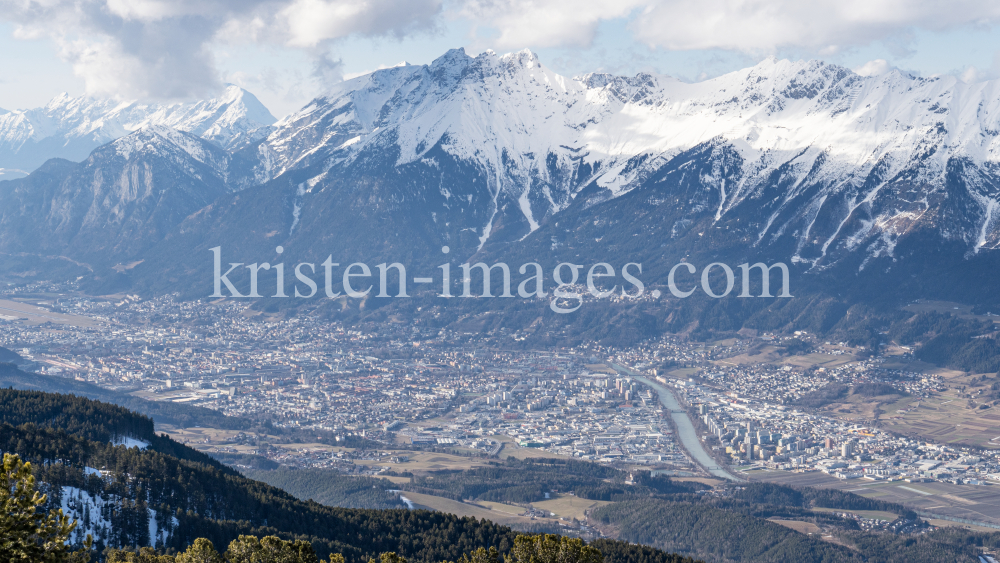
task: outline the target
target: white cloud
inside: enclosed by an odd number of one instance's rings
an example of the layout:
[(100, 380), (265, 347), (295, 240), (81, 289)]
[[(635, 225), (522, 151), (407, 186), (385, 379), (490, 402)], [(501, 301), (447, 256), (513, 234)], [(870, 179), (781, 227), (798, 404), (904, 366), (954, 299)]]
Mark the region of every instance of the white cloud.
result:
[(879, 76), (887, 73), (896, 68), (889, 63), (884, 59), (874, 59), (876, 60), (869, 61), (859, 67), (852, 69), (857, 74), (863, 76)]
[(821, 0), (809, 2), (798, 0), (704, 0), (697, 2), (682, 0), (623, 0), (616, 2), (596, 0), (467, 0), (456, 13), (486, 28), (483, 33), (495, 32), (492, 42), (499, 48), (510, 49), (526, 46), (589, 45), (601, 20), (631, 17), (630, 28), (637, 39), (651, 46), (674, 50), (725, 49), (752, 52), (771, 52), (784, 47), (806, 48), (820, 54), (832, 54), (844, 49), (905, 35), (915, 28), (938, 31), (966, 25), (989, 26), (1000, 21), (1000, 3), (989, 0)]
[[(445, 18), (469, 28), (474, 45), (501, 50), (554, 47), (589, 47), (603, 21), (626, 21), (634, 39), (649, 46), (671, 50), (720, 49), (755, 54), (771, 54), (784, 47), (824, 55), (877, 42), (904, 53), (917, 30), (943, 31), (968, 26), (988, 27), (1000, 23), (1000, 2), (981, 0), (715, 0), (617, 0), (446, 0), (375, 0), (0, 0), (0, 20), (15, 24), (18, 38), (50, 37), (92, 94), (139, 98), (178, 98), (204, 95), (215, 90), (221, 81), (216, 59), (219, 46), (266, 45), (308, 53), (314, 63), (311, 81), (323, 84), (340, 79), (342, 67), (330, 53), (331, 44), (342, 38), (361, 36), (398, 38), (439, 29)], [(864, 66), (866, 72), (881, 72), (878, 60)]]
[(625, 17), (638, 7), (644, 6), (645, 2), (638, 0), (620, 0), (613, 2), (586, 0), (466, 0), (457, 12), (458, 16), (472, 21), (476, 25), (486, 28), (487, 34), (494, 29), (500, 34), (490, 42), (499, 49), (518, 49), (526, 47), (587, 46), (593, 41), (600, 21)]
[(988, 73), (973, 66), (968, 66), (958, 74), (959, 79), (966, 83), (972, 83), (979, 82), (988, 78), (989, 77)]
[(391, 35), (402, 36), (411, 32), (428, 28), (440, 11), (440, 3), (436, 0), (370, 0), (362, 1), (326, 0), (295, 0), (276, 14), (286, 27), (287, 44), (297, 47), (314, 47), (325, 41), (349, 36), (353, 34), (372, 35)]
[(991, 63), (988, 67), (982, 68), (970, 65), (953, 72), (959, 79), (966, 83), (974, 83), (983, 81), (996, 79), (1000, 74), (1000, 51), (996, 51), (993, 55)]
[(204, 95), (215, 91), (221, 83), (212, 49), (217, 42), (248, 42), (304, 49), (315, 57), (315, 78), (325, 83), (338, 79), (339, 63), (326, 56), (328, 42), (353, 35), (370, 36), (400, 36), (433, 27), (441, 8), (441, 0), (159, 0), (0, 0), (0, 20), (15, 24), (18, 39), (48, 37), (59, 46), (60, 56), (72, 64), (74, 73), (83, 79), (89, 94), (136, 98), (181, 98)]

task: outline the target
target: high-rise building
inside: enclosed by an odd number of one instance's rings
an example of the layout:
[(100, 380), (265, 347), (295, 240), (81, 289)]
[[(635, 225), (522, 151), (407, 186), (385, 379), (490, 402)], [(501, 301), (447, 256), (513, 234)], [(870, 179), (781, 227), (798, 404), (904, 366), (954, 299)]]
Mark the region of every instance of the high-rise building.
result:
[(854, 440), (850, 440), (842, 444), (841, 450), (841, 454), (843, 458), (849, 458), (853, 457), (854, 453)]
[(832, 438), (828, 437), (827, 436), (824, 443), (824, 447), (829, 450), (834, 448), (834, 443)]

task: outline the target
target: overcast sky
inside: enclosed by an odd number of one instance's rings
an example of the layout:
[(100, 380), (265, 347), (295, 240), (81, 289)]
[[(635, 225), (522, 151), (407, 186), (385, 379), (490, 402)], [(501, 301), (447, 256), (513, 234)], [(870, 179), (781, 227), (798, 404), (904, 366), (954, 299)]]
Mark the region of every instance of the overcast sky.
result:
[(21, 109), (39, 106), (60, 93), (172, 102), (213, 96), (225, 83), (236, 83), (251, 91), (279, 117), (293, 111), (340, 79), (405, 61), (425, 65), (452, 47), (464, 47), (472, 56), (490, 48), (499, 53), (529, 48), (538, 53), (543, 63), (566, 76), (598, 71), (626, 74), (648, 71), (696, 81), (752, 65), (769, 56), (796, 59), (819, 58), (871, 74), (897, 67), (923, 76), (952, 73), (969, 82), (1000, 76), (1000, 1), (773, 0), (618, 0), (611, 2), (571, 0), (0, 0), (0, 108)]

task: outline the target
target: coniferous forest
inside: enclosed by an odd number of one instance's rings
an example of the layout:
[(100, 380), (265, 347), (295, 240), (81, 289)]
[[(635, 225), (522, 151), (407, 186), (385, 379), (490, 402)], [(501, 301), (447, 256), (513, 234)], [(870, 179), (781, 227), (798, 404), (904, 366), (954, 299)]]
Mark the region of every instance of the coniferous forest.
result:
[[(364, 561), (381, 553), (394, 552), (412, 561), (455, 561), (479, 548), (495, 547), (501, 554), (512, 550), (517, 533), (488, 521), (423, 510), (390, 509), (382, 510), (332, 507), (298, 499), (281, 489), (244, 477), (215, 460), (163, 436), (153, 436), (151, 419), (116, 406), (77, 397), (30, 391), (3, 390), (0, 396), (0, 450), (30, 462), (41, 491), (48, 495), (45, 509), (81, 507), (77, 543), (83, 541), (82, 532), (94, 535), (95, 554), (110, 548), (146, 546), (179, 553), (201, 537), (223, 547), (245, 535), (306, 541), (320, 558), (341, 553), (347, 562)], [(686, 559), (639, 546), (610, 543), (608, 563), (680, 563)], [(146, 448), (118, 446), (109, 440), (124, 436), (149, 440)], [(27, 421), (15, 426), (9, 421)]]

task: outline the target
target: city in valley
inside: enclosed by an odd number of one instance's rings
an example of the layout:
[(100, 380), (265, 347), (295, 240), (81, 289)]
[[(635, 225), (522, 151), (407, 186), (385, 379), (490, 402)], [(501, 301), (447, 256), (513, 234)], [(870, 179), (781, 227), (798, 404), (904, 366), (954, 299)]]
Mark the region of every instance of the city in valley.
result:
[(902, 346), (868, 350), (799, 333), (793, 335), (747, 334), (721, 342), (698, 342), (674, 335), (621, 349), (595, 345), (534, 350), (515, 334), (453, 332), (414, 321), (354, 327), (304, 314), (282, 317), (253, 311), (246, 300), (182, 301), (170, 296), (147, 300), (135, 296), (87, 297), (66, 286), (30, 284), (8, 287), (0, 295), (0, 345), (19, 353), (27, 370), (90, 383), (145, 399), (204, 407), (229, 415), (268, 420), (267, 426), (320, 431), (334, 439), (290, 442), (257, 430), (162, 426), (157, 429), (210, 454), (254, 454), (291, 467), (331, 468), (350, 474), (389, 474), (475, 466), (493, 458), (565, 457), (651, 470), (708, 484), (759, 480), (840, 489), (909, 506), (934, 524), (963, 523), (985, 528), (1000, 528), (1000, 434), (1000, 390), (997, 378), (946, 370), (920, 363)]

